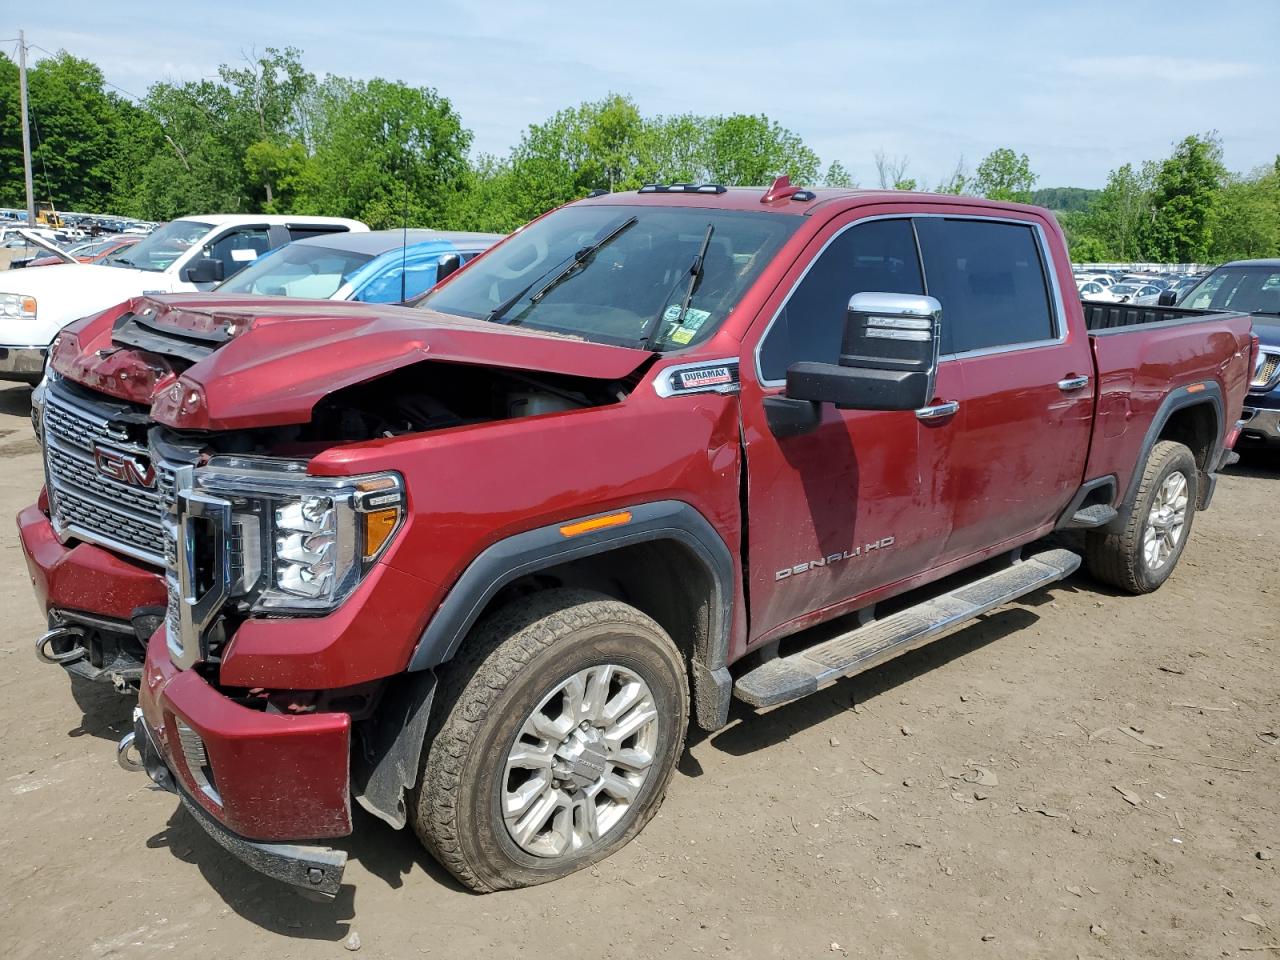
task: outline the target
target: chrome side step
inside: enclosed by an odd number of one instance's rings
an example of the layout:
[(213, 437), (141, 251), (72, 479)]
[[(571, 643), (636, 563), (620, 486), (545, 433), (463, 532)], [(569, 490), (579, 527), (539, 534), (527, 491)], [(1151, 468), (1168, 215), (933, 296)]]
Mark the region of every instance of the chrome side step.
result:
[(979, 615), (1070, 575), (1080, 566), (1081, 558), (1069, 550), (1052, 548), (969, 584), (791, 655), (766, 662), (739, 677), (734, 686), (734, 696), (755, 707), (772, 707), (802, 698), (845, 677), (856, 675), (952, 632)]

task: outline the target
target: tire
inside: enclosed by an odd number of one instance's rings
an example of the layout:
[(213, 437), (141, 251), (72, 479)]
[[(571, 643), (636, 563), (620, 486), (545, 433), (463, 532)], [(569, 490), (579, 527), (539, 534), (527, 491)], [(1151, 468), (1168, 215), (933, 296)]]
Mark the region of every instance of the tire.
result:
[[(1185, 445), (1170, 441), (1159, 441), (1154, 445), (1144, 467), (1122, 532), (1090, 531), (1086, 537), (1085, 561), (1090, 574), (1099, 581), (1133, 594), (1149, 593), (1160, 587), (1172, 573), (1189, 538), (1198, 500), (1199, 469), (1192, 453)], [(1181, 502), (1181, 520), (1170, 545), (1167, 541), (1158, 548), (1156, 558), (1152, 558), (1152, 538), (1161, 539), (1160, 532), (1173, 530), (1165, 523), (1171, 515), (1164, 501), (1170, 485), (1177, 486), (1174, 475), (1180, 475), (1185, 484), (1182, 494), (1174, 503)]]
[[(658, 810), (683, 746), (690, 712), (685, 658), (660, 625), (633, 607), (595, 592), (558, 589), (540, 592), (510, 603), (480, 623), (458, 656), (442, 670), (429, 743), (409, 810), (414, 830), (429, 852), (465, 886), (480, 892), (529, 886), (564, 877), (612, 854), (634, 838)], [(549, 753), (555, 766), (525, 769), (526, 756), (543, 765)], [(541, 829), (536, 824), (553, 800), (557, 804)], [(618, 736), (643, 720), (636, 733), (620, 741)], [(637, 773), (646, 755), (652, 761)], [(569, 733), (558, 741), (565, 722)]]

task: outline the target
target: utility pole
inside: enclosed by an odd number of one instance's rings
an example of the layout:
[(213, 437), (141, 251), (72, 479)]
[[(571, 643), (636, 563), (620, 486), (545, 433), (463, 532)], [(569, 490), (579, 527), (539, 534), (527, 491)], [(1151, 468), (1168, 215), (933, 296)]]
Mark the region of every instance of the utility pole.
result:
[(28, 101), (25, 36), (23, 31), (19, 31), (19, 65), (21, 121), (27, 216), (27, 226), (34, 227), (36, 223), (32, 170), (32, 161), (28, 114)]

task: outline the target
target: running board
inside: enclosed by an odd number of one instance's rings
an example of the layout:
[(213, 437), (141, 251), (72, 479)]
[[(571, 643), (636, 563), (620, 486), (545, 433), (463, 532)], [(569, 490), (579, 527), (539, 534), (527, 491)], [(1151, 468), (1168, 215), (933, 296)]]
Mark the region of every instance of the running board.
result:
[(1080, 566), (1081, 558), (1067, 549), (1053, 549), (1035, 555), (1002, 570), (880, 620), (875, 621), (786, 657), (773, 659), (738, 677), (733, 690), (737, 698), (757, 708), (776, 706), (802, 698), (845, 677), (856, 675), (952, 632), (982, 614), (1072, 574)]

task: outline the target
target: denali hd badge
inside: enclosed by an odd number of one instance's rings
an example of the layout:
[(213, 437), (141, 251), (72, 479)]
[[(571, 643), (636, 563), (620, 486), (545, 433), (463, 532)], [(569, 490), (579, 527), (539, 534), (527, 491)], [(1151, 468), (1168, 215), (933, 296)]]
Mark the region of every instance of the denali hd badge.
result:
[(885, 549), (893, 546), (895, 539), (892, 535), (881, 539), (848, 549), (842, 552), (800, 563), (790, 567), (775, 572), (775, 581), (779, 581), (808, 572), (814, 569), (867, 555), (874, 551)]
[(154, 487), (156, 478), (154, 467), (149, 461), (123, 452), (104, 447), (95, 446), (94, 451), (95, 463), (98, 473), (125, 485), (150, 489)]

